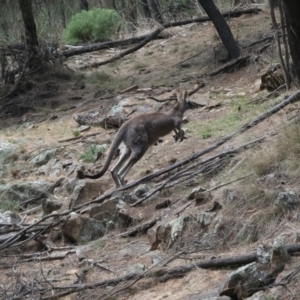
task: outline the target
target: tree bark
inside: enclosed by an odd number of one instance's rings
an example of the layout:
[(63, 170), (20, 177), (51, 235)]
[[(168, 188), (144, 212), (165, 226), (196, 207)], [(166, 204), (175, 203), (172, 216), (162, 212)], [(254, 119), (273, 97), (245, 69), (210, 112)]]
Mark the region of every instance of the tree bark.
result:
[(150, 8), (147, 0), (141, 0), (141, 3), (144, 15), (145, 15), (145, 17), (150, 19), (151, 17), (151, 10)]
[(79, 0), (79, 2), (80, 10), (84, 10), (88, 11), (89, 9), (88, 1), (86, 0)]
[(215, 5), (213, 1), (214, 0), (198, 0), (199, 3), (203, 8), (213, 23), (228, 53), (228, 57), (231, 59), (235, 59), (239, 57), (240, 55), (240, 49), (235, 40), (229, 27), (227, 23), (218, 9)]
[(152, 10), (153, 10), (154, 16), (154, 18), (158, 23), (163, 24), (164, 22), (164, 20), (161, 13), (158, 5), (156, 1), (154, 0), (149, 0), (150, 5)]
[(61, 20), (63, 28), (65, 29), (66, 28), (66, 24), (65, 9), (64, 0), (61, 0), (60, 3), (60, 4)]
[(39, 46), (37, 34), (35, 21), (33, 15), (32, 8), (32, 4), (31, 0), (19, 0), (19, 5), (22, 15), (24, 23), (25, 31), (25, 38), (27, 50), (28, 61), (28, 65), (31, 70), (35, 69), (40, 66), (41, 62), (41, 60), (38, 51), (38, 46)]
[(299, 86), (300, 84), (300, 21), (299, 17), (300, 11), (300, 2), (297, 0), (282, 0), (284, 4), (284, 10), (287, 29), (290, 53), (293, 63), (293, 72), (297, 79)]

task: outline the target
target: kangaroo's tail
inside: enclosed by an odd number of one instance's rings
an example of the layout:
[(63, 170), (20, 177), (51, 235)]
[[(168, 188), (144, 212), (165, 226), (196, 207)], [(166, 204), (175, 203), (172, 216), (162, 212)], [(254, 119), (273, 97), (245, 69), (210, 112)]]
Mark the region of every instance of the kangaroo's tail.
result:
[(103, 176), (107, 170), (113, 158), (113, 157), (117, 150), (119, 146), (122, 142), (124, 138), (124, 133), (125, 135), (126, 130), (125, 126), (122, 126), (115, 137), (108, 151), (106, 159), (103, 166), (100, 171), (96, 174), (92, 175), (85, 174), (81, 171), (78, 171), (77, 174), (77, 178), (84, 178), (97, 179)]

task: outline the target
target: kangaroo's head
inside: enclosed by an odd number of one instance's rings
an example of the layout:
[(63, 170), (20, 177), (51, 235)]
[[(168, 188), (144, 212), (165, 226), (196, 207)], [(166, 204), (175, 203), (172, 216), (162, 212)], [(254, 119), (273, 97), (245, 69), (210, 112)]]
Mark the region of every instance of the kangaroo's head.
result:
[(175, 90), (175, 91), (177, 98), (177, 103), (174, 109), (179, 111), (183, 113), (186, 111), (186, 110), (195, 108), (195, 105), (191, 102), (186, 99), (187, 97), (187, 92), (185, 91), (181, 91), (178, 89)]

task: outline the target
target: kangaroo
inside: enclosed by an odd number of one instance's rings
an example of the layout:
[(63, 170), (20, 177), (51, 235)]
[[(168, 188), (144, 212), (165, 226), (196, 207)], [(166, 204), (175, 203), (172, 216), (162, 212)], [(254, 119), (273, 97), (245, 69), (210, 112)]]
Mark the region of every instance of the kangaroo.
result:
[(84, 174), (81, 170), (77, 170), (77, 178), (83, 179), (84, 178), (97, 179), (104, 175), (108, 168), (119, 146), (123, 142), (125, 145), (125, 149), (117, 162), (111, 171), (112, 176), (117, 188), (125, 184), (124, 177), (137, 161), (139, 161), (146, 152), (148, 148), (157, 142), (159, 138), (168, 134), (173, 131), (175, 132), (175, 141), (184, 139), (184, 131), (180, 128), (184, 113), (187, 109), (194, 108), (191, 102), (186, 100), (187, 93), (176, 90), (177, 99), (177, 103), (174, 108), (166, 112), (155, 112), (141, 115), (134, 117), (123, 124), (115, 137), (108, 151), (107, 157), (101, 170), (97, 174), (93, 175)]

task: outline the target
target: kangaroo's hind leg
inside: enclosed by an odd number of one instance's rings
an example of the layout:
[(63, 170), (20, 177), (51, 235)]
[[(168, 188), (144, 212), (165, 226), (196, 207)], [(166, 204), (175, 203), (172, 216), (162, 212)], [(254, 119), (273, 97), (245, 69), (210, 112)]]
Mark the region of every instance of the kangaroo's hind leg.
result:
[(119, 179), (118, 175), (117, 175), (123, 164), (127, 161), (130, 156), (131, 152), (131, 149), (126, 146), (125, 145), (125, 149), (122, 152), (119, 159), (115, 165), (113, 167), (111, 171), (111, 176), (112, 174), (113, 179), (115, 182), (117, 188), (121, 186), (119, 185), (123, 185), (121, 181)]
[(128, 160), (123, 168), (118, 172), (117, 176), (122, 185), (125, 185), (124, 177), (138, 160), (140, 160), (146, 152), (148, 148), (149, 147), (145, 144), (146, 145), (141, 145), (132, 149), (131, 150), (131, 154)]

